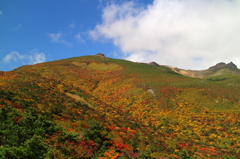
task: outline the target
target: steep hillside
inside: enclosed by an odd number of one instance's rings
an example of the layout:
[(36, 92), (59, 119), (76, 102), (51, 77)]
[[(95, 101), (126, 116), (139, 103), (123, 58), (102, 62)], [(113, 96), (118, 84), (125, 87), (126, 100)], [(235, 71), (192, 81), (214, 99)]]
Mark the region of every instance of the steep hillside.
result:
[(175, 72), (168, 68), (155, 65), (149, 65), (122, 60), (108, 58), (101, 54), (94, 56), (85, 56), (72, 58), (32, 65), (23, 66), (12, 71), (0, 73), (0, 132), (1, 136), (0, 143), (0, 158), (106, 158), (185, 158), (235, 158), (240, 157), (240, 97), (240, 76), (236, 74), (224, 77), (217, 71), (224, 71), (223, 69), (215, 71), (216, 75), (205, 79), (198, 79), (184, 76)]

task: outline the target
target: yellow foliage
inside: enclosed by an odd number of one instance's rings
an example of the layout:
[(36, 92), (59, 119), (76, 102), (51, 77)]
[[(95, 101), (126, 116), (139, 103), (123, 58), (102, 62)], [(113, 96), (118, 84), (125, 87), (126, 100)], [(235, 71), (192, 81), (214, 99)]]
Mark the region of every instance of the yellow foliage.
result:
[(108, 159), (116, 159), (119, 155), (120, 154), (114, 151), (116, 150), (111, 150), (109, 151), (104, 153), (104, 155), (105, 157), (103, 158)]
[(76, 62), (71, 62), (75, 65), (79, 66), (84, 69), (95, 70), (104, 71), (108, 71), (108, 70), (112, 71), (121, 70), (122, 68), (123, 67), (119, 65), (114, 63), (99, 63), (93, 62), (89, 64), (82, 62), (78, 62), (74, 61)]

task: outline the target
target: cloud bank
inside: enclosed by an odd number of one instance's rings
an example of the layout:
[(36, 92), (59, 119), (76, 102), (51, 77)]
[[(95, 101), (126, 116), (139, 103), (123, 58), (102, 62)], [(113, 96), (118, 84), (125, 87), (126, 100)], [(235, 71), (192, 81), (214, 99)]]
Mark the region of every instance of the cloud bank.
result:
[(240, 66), (240, 7), (240, 0), (180, 0), (154, 0), (152, 4), (147, 6), (143, 6), (132, 1), (119, 4), (109, 4), (103, 9), (102, 18), (102, 23), (95, 26), (94, 30), (90, 31), (90, 36), (96, 40), (111, 40), (121, 51), (121, 57), (132, 61), (147, 62), (155, 61), (160, 64), (173, 66), (188, 69), (205, 69), (219, 62), (228, 62), (232, 61), (239, 66)]
[(32, 50), (30, 55), (21, 55), (20, 53), (16, 52), (17, 51), (12, 52), (3, 58), (3, 62), (5, 63), (16, 62), (21, 62), (25, 64), (25, 63), (29, 64), (33, 64), (45, 62), (46, 60), (45, 54), (40, 52), (37, 52), (37, 49), (33, 50)]

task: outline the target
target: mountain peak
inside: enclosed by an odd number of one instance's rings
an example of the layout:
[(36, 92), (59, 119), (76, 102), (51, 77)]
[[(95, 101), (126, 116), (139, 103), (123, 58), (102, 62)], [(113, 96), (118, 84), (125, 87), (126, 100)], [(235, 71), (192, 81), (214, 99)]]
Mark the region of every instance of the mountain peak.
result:
[(229, 63), (225, 66), (233, 68), (237, 68), (237, 65), (236, 65), (232, 62)]
[(94, 56), (101, 57), (105, 58), (105, 55), (102, 53), (99, 53)]
[(155, 66), (161, 66), (157, 63), (155, 62), (151, 62), (147, 64)]
[(218, 62), (215, 66), (209, 67), (208, 71), (209, 70), (212, 70), (213, 71), (225, 68), (227, 66), (226, 63), (222, 62), (219, 63)]
[(232, 62), (231, 62), (227, 64), (223, 62), (221, 62), (217, 64), (216, 65), (209, 68), (208, 70), (215, 71), (217, 71), (221, 69), (228, 68), (237, 68), (237, 66)]

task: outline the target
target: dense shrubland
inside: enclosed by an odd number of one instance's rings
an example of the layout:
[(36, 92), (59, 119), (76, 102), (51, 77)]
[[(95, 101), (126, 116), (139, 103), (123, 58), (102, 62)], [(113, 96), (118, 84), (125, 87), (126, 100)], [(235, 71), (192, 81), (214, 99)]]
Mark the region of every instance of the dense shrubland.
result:
[(29, 66), (24, 66), (12, 71), (1, 73), (0, 78), (0, 137), (0, 154), (1, 158), (97, 158), (185, 158), (240, 158), (240, 118), (239, 77), (232, 79), (221, 81), (195, 79), (176, 74), (169, 69), (142, 64), (134, 63), (127, 61), (87, 56), (83, 57), (62, 60)]

